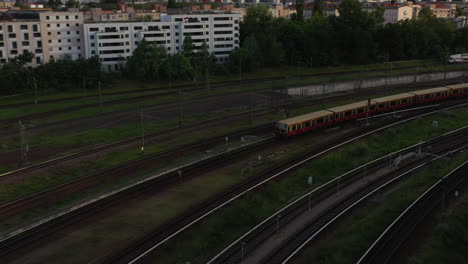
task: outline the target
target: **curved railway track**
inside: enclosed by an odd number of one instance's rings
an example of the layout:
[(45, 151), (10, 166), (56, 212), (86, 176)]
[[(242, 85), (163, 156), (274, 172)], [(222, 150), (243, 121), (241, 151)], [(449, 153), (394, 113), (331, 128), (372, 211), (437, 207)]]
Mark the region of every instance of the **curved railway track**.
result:
[[(289, 240), (282, 244), (280, 248), (266, 258), (262, 263), (277, 264), (279, 263), (284, 264), (292, 260), (293, 257), (309, 243), (319, 236), (323, 231), (345, 215), (358, 205), (379, 191), (395, 183), (410, 174), (415, 172), (428, 165), (433, 161), (439, 159), (440, 157), (425, 156), (417, 161), (408, 164), (372, 181), (367, 185), (357, 191), (345, 197), (338, 203), (333, 205), (311, 222), (304, 228), (291, 236)], [(455, 150), (457, 151), (467, 148), (468, 137), (466, 133), (462, 139), (458, 138), (442, 141), (434, 147), (432, 149), (436, 155), (445, 155), (447, 151)], [(382, 161), (382, 166), (386, 166), (386, 161)]]
[(452, 192), (466, 180), (466, 176), (468, 172), (468, 160), (439, 180), (421, 195), (393, 221), (366, 251), (357, 262), (357, 264), (377, 263), (381, 264), (388, 263), (396, 252), (401, 248), (405, 240), (411, 235), (413, 231), (426, 216), (432, 212), (440, 208), (443, 212), (446, 207), (448, 199), (444, 199), (448, 193)]
[[(75, 207), (71, 210), (64, 213), (58, 217), (56, 216), (19, 231), (14, 231), (3, 237), (0, 243), (0, 254), (5, 255), (31, 242), (55, 231), (61, 227), (77, 221), (95, 212), (99, 211), (124, 198), (135, 193), (154, 187), (154, 183), (158, 183), (161, 175), (156, 176), (134, 184), (107, 194), (92, 202), (85, 203), (80, 207)], [(366, 133), (360, 132), (355, 135), (348, 135), (340, 140), (341, 143), (337, 145), (338, 142), (333, 142), (327, 145), (309, 152), (294, 160), (287, 161), (282, 167), (278, 167), (270, 171), (269, 174), (263, 174), (246, 182), (233, 187), (207, 202), (195, 211), (191, 211), (184, 215), (185, 217), (179, 218), (179, 222), (174, 220), (169, 222), (163, 229), (151, 234), (153, 239), (156, 233), (164, 237), (172, 236), (181, 230), (186, 226), (187, 222), (205, 212), (205, 215), (210, 214), (213, 207), (218, 208), (247, 192), (266, 182), (272, 178), (271, 173), (283, 170), (285, 165), (291, 167), (291, 164), (297, 164), (292, 167), (298, 167), (297, 160), (302, 158), (303, 162), (317, 156), (362, 137), (394, 125), (409, 121), (418, 117), (435, 113), (433, 112), (411, 117), (391, 124), (383, 127), (381, 123), (378, 128)], [(214, 157), (212, 161), (191, 164), (193, 170), (214, 166), (213, 161), (217, 159)], [(177, 181), (178, 177), (174, 171), (170, 171), (173, 181)], [(372, 125), (363, 129), (367, 131), (373, 129)], [(242, 152), (238, 152), (231, 156), (239, 155)]]

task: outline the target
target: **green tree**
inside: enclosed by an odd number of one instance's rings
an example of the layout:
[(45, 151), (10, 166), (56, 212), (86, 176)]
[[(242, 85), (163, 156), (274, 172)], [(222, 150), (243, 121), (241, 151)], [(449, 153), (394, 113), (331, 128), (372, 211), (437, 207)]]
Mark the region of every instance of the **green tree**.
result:
[(418, 19), (421, 20), (428, 21), (432, 20), (436, 18), (435, 16), (429, 7), (423, 7), (418, 14)]
[(162, 66), (164, 60), (167, 56), (165, 48), (154, 43), (151, 43), (143, 39), (139, 44), (135, 50), (133, 51), (133, 55), (127, 59), (126, 73), (132, 78), (143, 80), (159, 80)]
[(313, 7), (312, 14), (315, 15), (323, 16), (324, 13), (323, 0), (315, 0), (314, 3)]

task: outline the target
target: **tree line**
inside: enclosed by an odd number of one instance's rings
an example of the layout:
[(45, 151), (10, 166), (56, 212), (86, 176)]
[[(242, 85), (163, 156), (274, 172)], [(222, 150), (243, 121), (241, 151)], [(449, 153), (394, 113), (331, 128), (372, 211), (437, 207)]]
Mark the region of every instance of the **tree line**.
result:
[(27, 52), (0, 66), (1, 94), (14, 94), (34, 89), (63, 91), (77, 89), (95, 89), (98, 82), (118, 78), (151, 81), (173, 81), (180, 80), (207, 81), (210, 75), (230, 75), (265, 67), (277, 67), (285, 65), (318, 66), (334, 66), (346, 64), (362, 64), (401, 60), (434, 58), (446, 61), (448, 54), (468, 52), (468, 28), (457, 29), (452, 21), (436, 18), (428, 8), (421, 9), (417, 19), (405, 20), (395, 24), (383, 24), (384, 9), (379, 8), (370, 13), (364, 11), (362, 3), (355, 0), (344, 0), (339, 7), (339, 16), (324, 16), (322, 0), (316, 0), (311, 19), (305, 20), (302, 11), (290, 18), (274, 18), (265, 6), (253, 6), (249, 8), (240, 25), (240, 47), (231, 52), (228, 63), (216, 65), (214, 55), (210, 53), (206, 42), (196, 48), (190, 36), (185, 37), (181, 51), (174, 54), (170, 53), (162, 46), (143, 40), (133, 52), (132, 56), (127, 59), (126, 65), (119, 74), (101, 72), (101, 66), (98, 57), (74, 60), (69, 57), (53, 60), (34, 69), (25, 66), (33, 59), (33, 55)]

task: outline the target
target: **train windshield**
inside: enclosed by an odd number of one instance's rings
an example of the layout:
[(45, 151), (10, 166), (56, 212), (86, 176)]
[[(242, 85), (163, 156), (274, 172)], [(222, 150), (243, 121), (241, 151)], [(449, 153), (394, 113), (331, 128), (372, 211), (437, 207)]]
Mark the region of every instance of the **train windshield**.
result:
[(285, 131), (287, 127), (287, 125), (283, 123), (277, 122), (276, 125), (276, 127), (278, 130)]

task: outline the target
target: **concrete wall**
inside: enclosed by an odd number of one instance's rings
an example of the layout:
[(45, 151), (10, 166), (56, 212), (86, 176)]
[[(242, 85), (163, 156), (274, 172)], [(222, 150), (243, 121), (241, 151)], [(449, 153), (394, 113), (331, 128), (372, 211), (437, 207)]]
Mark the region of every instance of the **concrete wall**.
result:
[[(427, 82), (431, 81), (444, 80), (444, 72), (439, 72), (437, 73), (428, 73), (408, 75), (404, 75), (366, 79), (361, 81), (357, 80), (338, 82), (326, 84), (316, 84), (291, 88), (287, 88), (287, 93), (292, 96), (308, 96), (322, 94), (325, 85), (325, 93), (330, 93), (348, 91), (357, 89), (361, 89), (394, 85), (408, 84), (418, 82)], [(446, 73), (445, 79), (460, 78), (458, 77), (466, 76), (466, 73), (462, 71), (453, 71)]]

